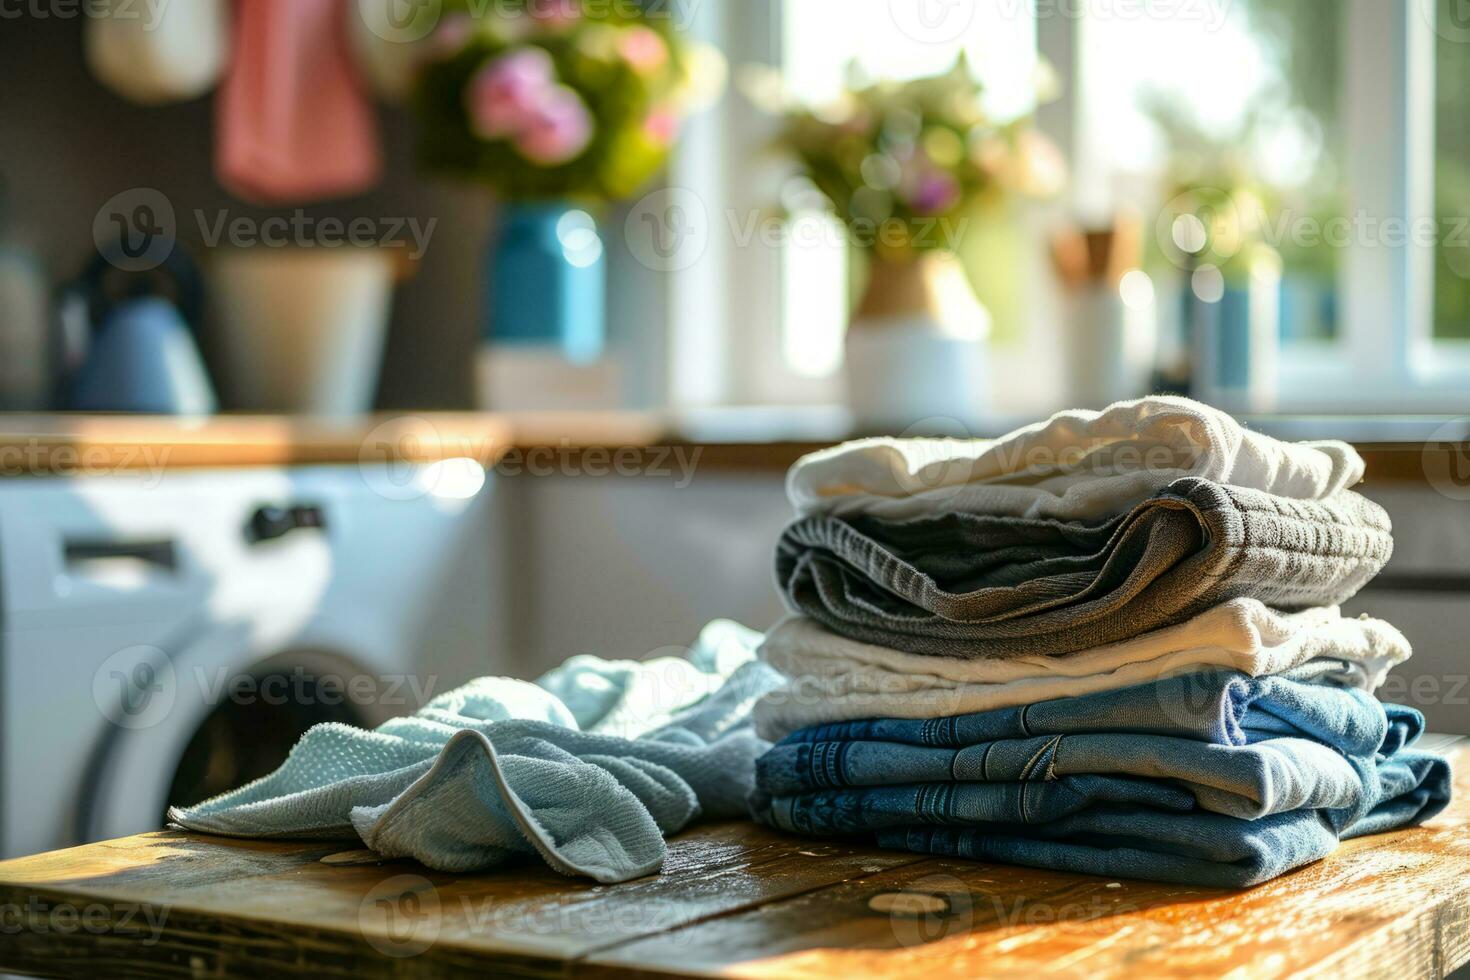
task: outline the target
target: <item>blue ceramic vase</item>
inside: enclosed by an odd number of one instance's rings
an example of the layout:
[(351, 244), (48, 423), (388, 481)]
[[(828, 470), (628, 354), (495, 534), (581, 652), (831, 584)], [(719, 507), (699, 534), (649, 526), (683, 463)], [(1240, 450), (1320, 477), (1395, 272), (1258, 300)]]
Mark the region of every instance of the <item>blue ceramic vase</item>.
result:
[(602, 242), (594, 218), (587, 212), (563, 202), (502, 204), (498, 231), (488, 256), (486, 309), (489, 313), (482, 330), (486, 343), (537, 346), (560, 350), (567, 359), (578, 364), (597, 360), (604, 348), (606, 333), (606, 269)]

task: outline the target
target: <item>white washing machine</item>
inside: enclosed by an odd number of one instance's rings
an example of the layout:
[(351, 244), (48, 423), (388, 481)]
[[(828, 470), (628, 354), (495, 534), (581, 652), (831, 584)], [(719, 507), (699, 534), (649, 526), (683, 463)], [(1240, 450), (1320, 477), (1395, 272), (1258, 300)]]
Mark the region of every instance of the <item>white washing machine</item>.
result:
[(476, 675), (504, 671), (492, 658), (492, 486), (482, 468), (462, 459), (452, 472), (440, 464), (391, 473), (354, 466), (192, 471), (68, 478), (19, 478), (0, 481), (0, 858), (160, 828), (167, 804), (194, 802), (273, 770), (306, 726), (327, 719), (374, 725)]

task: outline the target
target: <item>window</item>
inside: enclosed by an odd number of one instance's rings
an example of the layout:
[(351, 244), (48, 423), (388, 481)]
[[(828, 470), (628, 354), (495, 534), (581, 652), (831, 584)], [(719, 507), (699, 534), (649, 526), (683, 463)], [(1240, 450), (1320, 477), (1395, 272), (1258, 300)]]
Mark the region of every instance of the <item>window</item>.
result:
[(1436, 94), (1435, 209), (1440, 232), (1435, 268), (1433, 336), (1441, 340), (1470, 340), (1470, 226), (1467, 204), (1470, 200), (1470, 132), (1464, 121), (1470, 118), (1470, 8), (1458, 0), (1432, 0), (1436, 5)]
[[(988, 111), (1000, 118), (1016, 117), (1032, 109), (1032, 81), (1037, 65), (1035, 22), (1027, 3), (943, 4), (895, 4), (888, 0), (796, 0), (783, 5), (781, 62), (788, 92), (806, 103), (818, 104), (838, 97), (851, 71), (869, 78), (911, 79), (945, 72), (963, 52), (984, 84)], [(799, 376), (815, 378), (830, 377), (839, 367), (851, 293), (848, 256), (837, 223), (817, 210), (800, 213), (784, 250), (782, 270), (783, 356), (787, 367)]]
[[(1070, 215), (1093, 221), (1127, 205), (1139, 210), (1149, 231), (1145, 267), (1154, 279), (1164, 356), (1188, 348), (1178, 301), (1199, 288), (1198, 268), (1169, 254), (1181, 229), (1169, 220), (1171, 197), (1192, 186), (1222, 189), (1243, 206), (1249, 256), (1268, 256), (1280, 349), (1276, 407), (1283, 412), (1463, 412), (1470, 379), (1470, 138), (1470, 23), (1463, 0), (1005, 0), (964, 4), (898, 0), (771, 0), (727, 5), (723, 13), (732, 64), (761, 60), (782, 68), (790, 91), (810, 101), (838, 93), (851, 63), (870, 77), (914, 77), (943, 70), (963, 50), (984, 82), (996, 113), (1025, 112), (1039, 61), (1050, 61), (1063, 81), (1061, 102), (1041, 110), (1042, 125), (1068, 153), (1074, 182), (1066, 205), (1033, 221), (1012, 250), (1044, 255), (1046, 226)], [(774, 249), (731, 248), (723, 287), (731, 298), (732, 401), (840, 401), (834, 382), (851, 296), (848, 256), (822, 215), (805, 214)], [(770, 132), (754, 112), (736, 112), (725, 125), (720, 153), (727, 208), (787, 205), (801, 196), (782, 172), (752, 166)], [(1054, 286), (1007, 268), (1020, 293), (1006, 301), (1038, 318), (1056, 317)], [(1224, 284), (1247, 273), (1238, 242), (1214, 269)], [(1046, 353), (1043, 341), (1013, 363), (1022, 370)], [(1067, 400), (1059, 382), (1047, 394), (1056, 408)]]
[[(1328, 242), (1345, 215), (1341, 100), (1342, 4), (1337, 0), (1242, 0), (1173, 5), (1168, 16), (1142, 16), (1125, 5), (1103, 8), (1079, 24), (1076, 94), (1080, 124), (1076, 200), (1083, 214), (1104, 212), (1123, 203), (1148, 213), (1167, 212), (1173, 198), (1201, 187), (1221, 194), (1237, 206), (1241, 232), (1220, 257), (1225, 277), (1249, 275), (1246, 249), (1258, 244), (1281, 264), (1279, 321), (1283, 341), (1322, 341), (1336, 337), (1337, 250)], [(1168, 268), (1160, 248), (1150, 270), (1156, 278), (1179, 279), (1181, 270)], [(1175, 230), (1167, 224), (1155, 228), (1160, 233)]]

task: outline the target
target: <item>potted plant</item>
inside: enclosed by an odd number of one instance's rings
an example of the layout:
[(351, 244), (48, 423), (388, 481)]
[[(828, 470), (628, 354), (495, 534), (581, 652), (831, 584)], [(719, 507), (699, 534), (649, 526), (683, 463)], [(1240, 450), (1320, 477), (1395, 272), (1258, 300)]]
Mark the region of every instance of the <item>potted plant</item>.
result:
[(724, 66), (717, 53), (679, 37), (669, 17), (637, 4), (583, 4), (578, 0), (446, 0), (443, 17), (424, 41), (414, 84), (414, 100), (421, 125), (421, 160), (428, 170), (484, 184), (495, 191), (500, 202), (497, 238), (488, 254), (485, 336), (486, 342), (552, 345), (576, 363), (596, 360), (604, 346), (605, 269), (598, 220), (604, 205), (630, 197), (665, 165), (684, 116), (721, 86)]
[(985, 346), (991, 322), (956, 254), (972, 224), (995, 214), (994, 205), (1016, 195), (1038, 197), (1056, 194), (1066, 181), (1065, 166), (1057, 149), (1033, 127), (1031, 117), (996, 120), (982, 106), (982, 88), (963, 55), (947, 73), (915, 80), (862, 82), (853, 77), (836, 103), (812, 106), (772, 94), (773, 86), (752, 85), (760, 103), (783, 118), (777, 145), (794, 158), (841, 224), (866, 270), (866, 283), (849, 324), (845, 353), (849, 400), (860, 425), (910, 423), (934, 415), (978, 416), (984, 405)]

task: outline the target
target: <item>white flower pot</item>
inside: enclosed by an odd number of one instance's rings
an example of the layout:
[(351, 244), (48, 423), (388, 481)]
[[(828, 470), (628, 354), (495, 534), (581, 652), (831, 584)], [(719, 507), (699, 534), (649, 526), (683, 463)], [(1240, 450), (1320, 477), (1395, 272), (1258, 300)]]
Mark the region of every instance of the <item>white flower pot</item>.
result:
[(211, 266), (212, 303), (228, 407), (238, 410), (339, 416), (365, 413), (372, 410), (390, 313), (396, 266), (393, 256), (382, 249), (345, 247), (304, 249), (253, 248), (221, 253)]
[(957, 259), (949, 253), (930, 252), (908, 262), (873, 261), (867, 289), (849, 327), (845, 343), (845, 374), (848, 403), (857, 426), (864, 431), (901, 432), (922, 422), (946, 421), (970, 428), (985, 415), (989, 388), (987, 347), (991, 318), (974, 294)]

